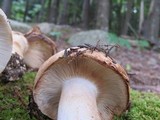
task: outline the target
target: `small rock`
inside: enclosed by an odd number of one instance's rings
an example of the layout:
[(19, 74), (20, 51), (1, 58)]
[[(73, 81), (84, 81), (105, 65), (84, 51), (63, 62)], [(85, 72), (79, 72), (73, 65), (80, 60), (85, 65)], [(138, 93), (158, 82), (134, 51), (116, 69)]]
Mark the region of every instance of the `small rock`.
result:
[(89, 30), (91, 31), (80, 32), (72, 36), (71, 37), (68, 42), (73, 46), (75, 46), (82, 45), (86, 43), (92, 45), (96, 46), (94, 45), (96, 45), (98, 41), (100, 41), (99, 44), (100, 45), (104, 45), (111, 44), (111, 42), (107, 39), (108, 35), (107, 32), (100, 30)]
[(148, 64), (153, 66), (157, 65), (157, 63), (156, 59), (152, 58), (150, 58), (147, 62)]
[(14, 31), (18, 31), (24, 33), (28, 32), (31, 28), (31, 26), (25, 23), (20, 22), (13, 20), (9, 20), (10, 23), (12, 28)]
[(42, 33), (47, 34), (51, 32), (54, 26), (54, 24), (43, 22), (45, 23), (41, 23), (37, 25), (40, 29)]

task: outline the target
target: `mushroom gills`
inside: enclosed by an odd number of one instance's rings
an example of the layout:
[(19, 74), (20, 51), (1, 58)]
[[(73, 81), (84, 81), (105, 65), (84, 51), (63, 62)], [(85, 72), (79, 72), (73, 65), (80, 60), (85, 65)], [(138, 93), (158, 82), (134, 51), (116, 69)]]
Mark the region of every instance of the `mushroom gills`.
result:
[(56, 53), (56, 46), (53, 40), (48, 37), (41, 32), (39, 27), (33, 27), (29, 32), (24, 35), (26, 38), (28, 42), (29, 46), (27, 52), (25, 52), (24, 57), (24, 61), (27, 65), (27, 66), (32, 68), (36, 70), (37, 68), (38, 70), (40, 66), (49, 58), (54, 54)]
[(11, 57), (12, 53), (12, 41), (11, 28), (7, 19), (7, 17), (3, 11), (2, 10), (1, 8), (0, 11), (0, 59), (1, 57), (0, 62), (0, 73), (4, 70)]
[[(71, 119), (69, 118), (64, 120), (72, 120), (80, 118), (82, 115), (84, 119), (86, 115), (86, 120), (89, 120), (89, 117), (93, 120), (108, 120), (112, 119), (114, 113), (118, 115), (120, 114), (126, 109), (128, 97), (126, 91), (126, 87), (122, 77), (110, 68), (104, 67), (103, 65), (92, 59), (84, 56), (80, 56), (76, 57), (72, 57), (60, 58), (51, 65), (46, 70), (37, 82), (35, 86), (34, 95), (35, 102), (38, 104), (40, 110), (46, 115), (53, 119), (57, 119), (58, 115), (58, 120), (62, 120), (65, 113), (66, 117), (75, 117)], [(85, 109), (88, 113), (84, 114)], [(73, 110), (75, 114), (73, 116)], [(73, 106), (71, 105), (73, 102)], [(78, 97), (81, 96), (82, 98)], [(77, 99), (80, 98), (80, 100)]]
[(34, 41), (29, 44), (29, 48), (28, 50), (24, 55), (24, 60), (25, 62), (28, 66), (36, 69), (40, 67), (45, 61), (46, 60), (51, 56), (53, 55), (52, 51), (53, 51), (49, 45), (45, 45), (47, 44), (43, 41), (37, 40), (38, 41)]

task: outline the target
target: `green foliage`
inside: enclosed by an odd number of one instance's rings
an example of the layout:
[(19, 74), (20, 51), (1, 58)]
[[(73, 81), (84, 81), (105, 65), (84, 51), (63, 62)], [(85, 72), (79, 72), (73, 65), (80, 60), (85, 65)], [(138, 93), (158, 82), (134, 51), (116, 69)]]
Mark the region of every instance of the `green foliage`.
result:
[(42, 7), (43, 6), (37, 3), (32, 4), (34, 5), (29, 5), (28, 7), (29, 11), (28, 9), (27, 14), (28, 15), (24, 16), (26, 4), (27, 1), (23, 0), (15, 0), (17, 1), (13, 1), (12, 8), (11, 12), (12, 10), (11, 18), (19, 21), (23, 21), (24, 19), (24, 17), (26, 17), (26, 21), (30, 21), (34, 22), (33, 21), (39, 11), (40, 11)]
[(79, 0), (69, 0), (69, 6), (71, 7), (68, 8), (69, 20), (69, 24), (72, 24), (76, 22), (80, 22), (81, 21), (81, 17), (82, 7), (81, 7), (83, 3), (83, 1)]
[(150, 46), (149, 42), (146, 40), (136, 40), (137, 44), (137, 45), (140, 49), (149, 48)]
[[(22, 105), (22, 101), (21, 103), (18, 97), (18, 94), (19, 94), (26, 105), (28, 104), (28, 96), (30, 93), (30, 89), (28, 88), (31, 88), (33, 84), (33, 81), (35, 77), (35, 73), (28, 73), (20, 80), (15, 82), (11, 82), (7, 84), (4, 84), (0, 83), (0, 120), (30, 120), (28, 113), (27, 106)], [(17, 94), (16, 92), (17, 90), (18, 92)]]
[(28, 20), (27, 18), (28, 21), (32, 21), (32, 17), (33, 19), (40, 10), (41, 10), (42, 6), (43, 5), (38, 4), (34, 4), (32, 8), (32, 10), (31, 8), (28, 12), (28, 17), (27, 15)]
[(62, 33), (60, 32), (52, 31), (54, 32), (50, 32), (49, 35), (50, 35), (56, 39), (56, 40), (60, 40), (59, 39), (62, 35)]
[(127, 71), (131, 71), (132, 69), (131, 65), (130, 64), (126, 64), (126, 69)]
[(117, 35), (112, 33), (108, 33), (107, 41), (108, 39), (109, 41), (109, 42), (117, 44), (121, 46), (128, 47), (126, 48), (131, 48), (131, 45), (128, 41), (128, 40), (122, 38), (117, 36)]
[[(111, 33), (108, 33), (107, 41), (108, 39), (109, 41), (109, 42), (117, 44), (124, 47), (131, 48), (131, 44), (128, 39), (126, 39), (119, 37), (115, 34)], [(148, 41), (146, 40), (134, 40), (136, 44), (136, 46), (140, 49), (145, 49), (150, 47), (150, 45)]]
[[(13, 0), (11, 13), (11, 18), (19, 21), (23, 21), (24, 20), (28, 22), (40, 22), (47, 21), (50, 14), (49, 12), (48, 14), (49, 9), (51, 9), (51, 0), (45, 0), (43, 3), (41, 0), (17, 0)], [(127, 0), (112, 0), (110, 5), (111, 13), (109, 20), (109, 30), (119, 35), (121, 32), (127, 10)], [(83, 21), (82, 18), (82, 12), (83, 4), (84, 0), (68, 0), (68, 7), (66, 11), (67, 11), (67, 16), (68, 22), (67, 24), (75, 25), (79, 26), (80, 25), (81, 26)], [(130, 21), (129, 21), (135, 30), (136, 31), (138, 31), (138, 27), (140, 10), (140, 0), (135, 0), (134, 3), (131, 15), (132, 17)], [(91, 28), (95, 28), (96, 26), (97, 3), (97, 1), (93, 0), (92, 0), (90, 1), (89, 12), (89, 27)], [(144, 0), (144, 15), (147, 16), (149, 11), (150, 1), (151, 0)], [(63, 1), (59, 1), (59, 9), (57, 6), (58, 12), (58, 18), (61, 16), (59, 16), (63, 9), (64, 9), (63, 5)], [(26, 16), (24, 16), (24, 14), (26, 6), (27, 1), (28, 1), (28, 11), (26, 12)], [(132, 36), (132, 32), (129, 28), (128, 34)], [(2, 4), (2, 1), (0, 1), (0, 4)], [(122, 41), (121, 44), (123, 41), (122, 39)], [(126, 43), (125, 41), (124, 44)]]
[(25, 1), (23, 0), (19, 0), (17, 1), (13, 1), (12, 5), (13, 3), (12, 8), (12, 9), (11, 12), (12, 10), (11, 18), (19, 21), (23, 21), (24, 14), (25, 8)]

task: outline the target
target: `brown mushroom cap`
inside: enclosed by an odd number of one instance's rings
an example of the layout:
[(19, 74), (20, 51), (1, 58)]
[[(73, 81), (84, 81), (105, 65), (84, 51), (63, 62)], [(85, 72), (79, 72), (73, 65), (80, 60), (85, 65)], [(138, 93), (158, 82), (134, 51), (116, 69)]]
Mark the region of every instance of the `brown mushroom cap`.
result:
[(96, 85), (98, 89), (97, 103), (99, 114), (100, 112), (105, 120), (105, 116), (110, 119), (112, 118), (114, 114), (119, 115), (126, 110), (129, 103), (129, 79), (124, 69), (118, 64), (113, 61), (110, 57), (105, 55), (103, 52), (96, 50), (93, 51), (89, 49), (85, 48), (76, 47), (72, 47), (62, 51), (56, 54), (46, 61), (40, 68), (37, 74), (33, 91), (34, 99), (42, 113), (43, 113), (53, 119), (55, 119), (57, 114), (58, 109), (58, 105), (63, 84), (63, 81), (67, 80), (68, 78), (81, 77), (88, 79)]
[(25, 36), (27, 39), (29, 44), (29, 48), (27, 52), (25, 53), (24, 58), (25, 63), (30, 67), (35, 68), (35, 69), (40, 67), (44, 62), (45, 61), (55, 53), (56, 51), (55, 43), (49, 38), (42, 33), (41, 32), (39, 28), (38, 27), (34, 27), (32, 30), (25, 34)]
[(13, 45), (13, 53), (15, 53), (15, 52), (23, 58), (25, 53), (27, 52), (29, 46), (28, 45), (28, 41), (27, 40), (22, 33), (16, 31), (12, 31)]
[(1, 57), (0, 62), (0, 73), (3, 71), (7, 64), (10, 59), (12, 52), (12, 39), (11, 28), (9, 24), (6, 16), (4, 12), (0, 9), (0, 59)]

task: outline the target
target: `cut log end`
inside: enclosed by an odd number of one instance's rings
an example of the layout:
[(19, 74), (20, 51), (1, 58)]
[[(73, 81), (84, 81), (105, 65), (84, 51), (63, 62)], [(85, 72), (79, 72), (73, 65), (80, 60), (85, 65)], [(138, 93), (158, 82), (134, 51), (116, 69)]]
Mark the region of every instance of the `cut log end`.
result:
[(14, 81), (19, 79), (22, 78), (23, 74), (27, 71), (27, 68), (23, 60), (17, 53), (13, 53), (10, 60), (7, 65), (3, 72), (0, 74), (0, 80), (5, 83), (9, 82), (10, 81)]

